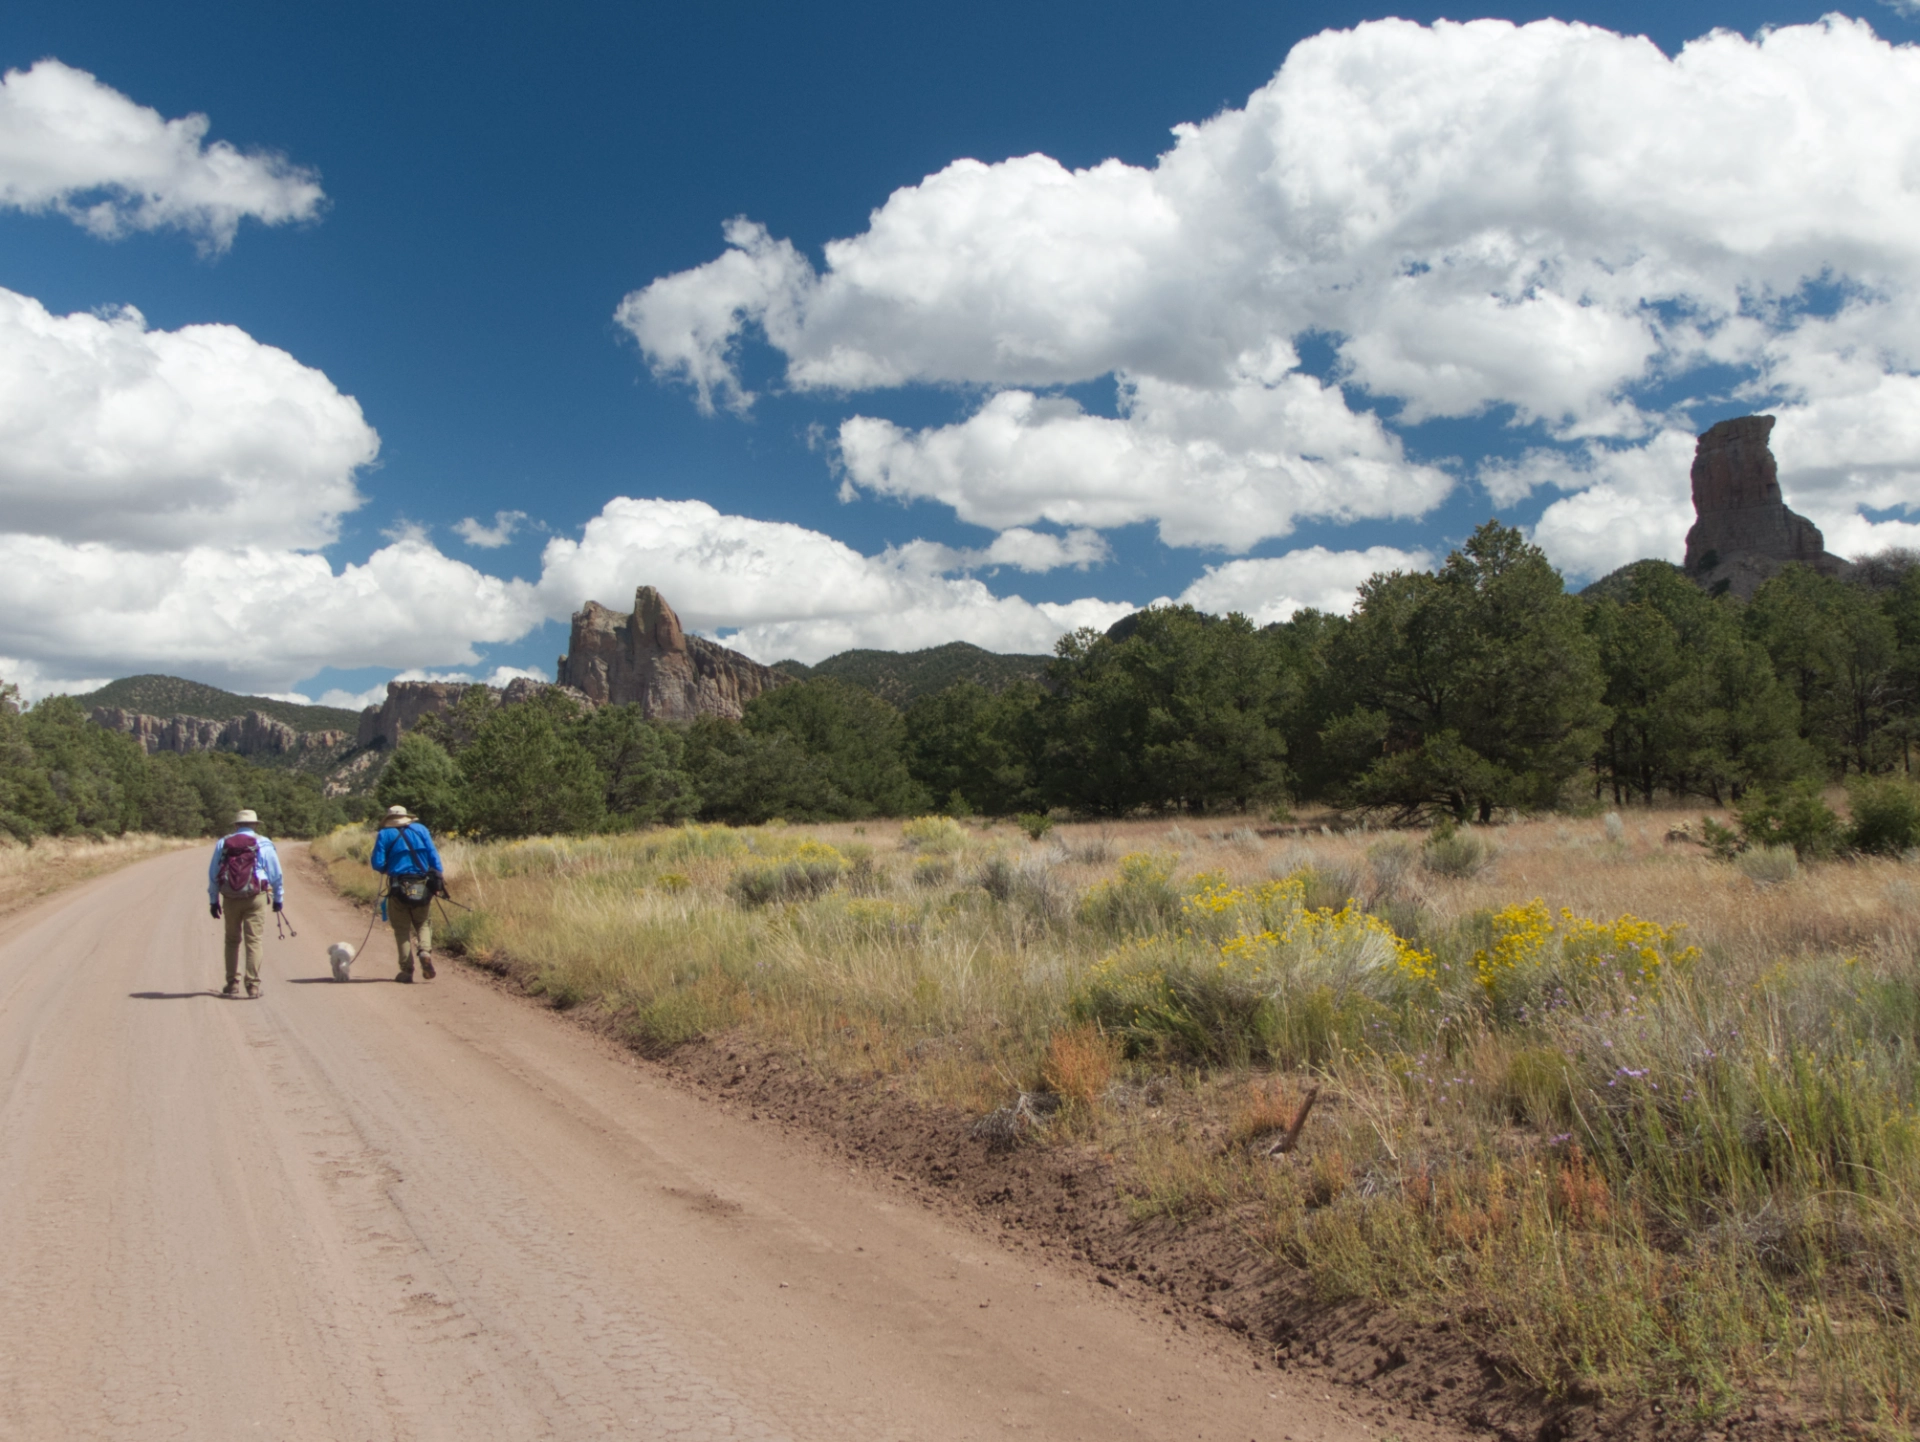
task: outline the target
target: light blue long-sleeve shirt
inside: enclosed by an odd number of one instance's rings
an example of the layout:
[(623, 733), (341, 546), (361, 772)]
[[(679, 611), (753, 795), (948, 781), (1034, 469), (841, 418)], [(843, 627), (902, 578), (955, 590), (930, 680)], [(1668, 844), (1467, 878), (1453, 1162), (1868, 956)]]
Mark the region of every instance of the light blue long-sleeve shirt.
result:
[[(255, 880), (270, 883), (274, 905), (283, 904), (284, 891), (282, 869), (274, 845), (269, 838), (253, 832), (253, 828), (242, 826), (233, 835), (244, 833), (253, 835), (257, 848), (255, 868)], [(209, 903), (219, 902), (219, 873), (222, 856), (227, 837), (223, 837), (215, 846), (209, 863), (208, 880)]]

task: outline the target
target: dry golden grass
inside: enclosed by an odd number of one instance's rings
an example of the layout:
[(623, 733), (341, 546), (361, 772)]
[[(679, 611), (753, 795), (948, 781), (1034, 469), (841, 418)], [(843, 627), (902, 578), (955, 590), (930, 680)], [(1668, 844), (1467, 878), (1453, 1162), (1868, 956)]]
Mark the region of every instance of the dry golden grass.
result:
[[(1549, 1389), (1660, 1396), (1710, 1416), (1756, 1385), (1795, 1390), (1866, 1426), (1900, 1434), (1920, 1408), (1920, 865), (1883, 859), (1812, 864), (1767, 885), (1667, 832), (1701, 813), (1690, 808), (1475, 828), (1494, 860), (1464, 877), (1423, 866), (1420, 835), (1301, 826), (1261, 837), (1246, 820), (1061, 825), (1038, 843), (1006, 824), (715, 828), (443, 848), (456, 895), (476, 910), (454, 916), (453, 938), (561, 1006), (596, 1003), (649, 1048), (742, 1026), (836, 1074), (882, 1078), (911, 1095), (985, 1113), (1034, 1088), (1071, 1099), (1058, 1129), (1118, 1157), (1137, 1213), (1180, 1217), (1227, 1209), (1284, 1264), (1305, 1269), (1328, 1294), (1368, 1296), (1469, 1325), (1505, 1366)], [(1255, 937), (1273, 895), (1293, 896), (1356, 946), (1385, 922), (1403, 941), (1331, 970)], [(317, 842), (346, 890), (371, 895), (364, 832)], [(1592, 922), (1604, 965), (1565, 960), (1561, 909)], [(1310, 1087), (1321, 1097), (1293, 1154), (1244, 1145), (1290, 1124)], [(1675, 929), (1656, 966), (1632, 960), (1644, 922)], [(1496, 978), (1487, 966), (1503, 934), (1522, 959)], [(1236, 963), (1234, 948), (1278, 947), (1266, 971)]]
[(41, 838), (30, 847), (0, 838), (0, 916), (17, 909), (42, 896), (159, 853), (201, 843), (166, 837), (135, 834), (103, 840), (79, 838)]

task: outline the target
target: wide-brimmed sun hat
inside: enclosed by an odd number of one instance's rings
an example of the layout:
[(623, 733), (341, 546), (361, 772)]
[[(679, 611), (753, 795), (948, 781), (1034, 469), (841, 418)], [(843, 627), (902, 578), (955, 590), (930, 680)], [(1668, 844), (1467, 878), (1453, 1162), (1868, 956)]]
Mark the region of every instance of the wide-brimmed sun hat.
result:
[(405, 805), (393, 805), (387, 808), (385, 815), (385, 820), (390, 822), (397, 821), (409, 821), (414, 819)]
[(234, 825), (251, 825), (259, 823), (256, 812), (251, 809), (240, 809), (234, 817)]

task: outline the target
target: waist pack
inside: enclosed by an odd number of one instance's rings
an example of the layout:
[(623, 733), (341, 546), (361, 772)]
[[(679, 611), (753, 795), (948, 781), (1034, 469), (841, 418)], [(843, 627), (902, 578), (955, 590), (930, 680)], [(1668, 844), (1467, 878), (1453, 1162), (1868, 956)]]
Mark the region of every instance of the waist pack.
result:
[(241, 895), (256, 895), (265, 888), (257, 876), (258, 846), (255, 836), (247, 833), (238, 833), (223, 840), (221, 861), (218, 870), (218, 884), (222, 890)]

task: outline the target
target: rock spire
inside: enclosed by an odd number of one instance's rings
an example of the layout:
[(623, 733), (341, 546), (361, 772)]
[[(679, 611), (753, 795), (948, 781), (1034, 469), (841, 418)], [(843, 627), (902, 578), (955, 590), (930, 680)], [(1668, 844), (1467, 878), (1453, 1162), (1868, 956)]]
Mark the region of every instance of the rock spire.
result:
[(1697, 519), (1687, 536), (1684, 567), (1687, 573), (1714, 592), (1730, 591), (1744, 600), (1789, 562), (1799, 562), (1830, 575), (1846, 570), (1848, 562), (1825, 551), (1821, 530), (1785, 505), (1768, 440), (1776, 419), (1768, 415), (1753, 415), (1720, 421), (1699, 437), (1690, 476)]

